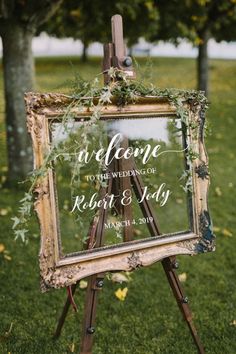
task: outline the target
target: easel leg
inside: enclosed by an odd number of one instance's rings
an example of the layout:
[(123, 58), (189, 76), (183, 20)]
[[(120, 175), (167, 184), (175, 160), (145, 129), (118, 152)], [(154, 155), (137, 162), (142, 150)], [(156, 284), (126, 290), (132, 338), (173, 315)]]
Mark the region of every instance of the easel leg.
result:
[[(187, 323), (194, 341), (198, 349), (199, 354), (204, 354), (205, 352), (203, 347), (198, 336), (197, 332), (192, 320), (192, 314), (189, 306), (187, 297), (185, 297), (181, 284), (177, 275), (174, 269), (176, 269), (176, 259), (173, 255), (173, 257), (168, 257), (162, 260), (162, 265), (165, 271), (166, 275), (175, 297), (178, 305)], [(140, 206), (144, 216), (153, 216), (153, 223), (148, 224), (149, 229), (152, 236), (160, 235), (159, 226), (151, 205), (146, 198)], [(140, 176), (133, 177), (134, 189), (135, 193), (138, 198), (140, 197), (144, 186)]]
[(95, 275), (90, 276), (89, 280), (85, 299), (84, 313), (84, 317), (82, 327), (82, 334), (81, 339), (80, 354), (92, 354), (93, 336), (95, 332), (95, 321), (97, 305), (98, 297), (98, 291), (102, 289), (103, 283), (103, 274), (98, 274), (100, 275), (95, 274)]
[(205, 351), (198, 335), (195, 327), (192, 320), (192, 314), (190, 308), (188, 304), (188, 299), (184, 295), (183, 289), (180, 282), (175, 270), (177, 268), (176, 263), (176, 258), (174, 257), (169, 257), (162, 260), (162, 265), (166, 274), (168, 280), (178, 305), (183, 315), (185, 320), (187, 323), (194, 341), (198, 349), (199, 354), (203, 354), (206, 352)]
[[(60, 317), (58, 322), (57, 327), (54, 336), (55, 340), (56, 339), (60, 336), (63, 325), (64, 325), (65, 319), (67, 315), (69, 308), (71, 304), (71, 301), (69, 295), (67, 298), (64, 306)], [(72, 296), (75, 292), (77, 284), (73, 284), (71, 288), (72, 294)]]

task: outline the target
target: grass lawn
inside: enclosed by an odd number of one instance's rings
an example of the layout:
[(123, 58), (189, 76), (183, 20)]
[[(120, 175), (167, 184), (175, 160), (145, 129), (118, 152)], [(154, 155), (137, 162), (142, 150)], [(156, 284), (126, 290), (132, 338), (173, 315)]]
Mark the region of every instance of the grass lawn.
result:
[[(210, 159), (211, 185), (209, 198), (211, 215), (213, 220), (217, 237), (217, 249), (215, 253), (189, 257), (185, 256), (177, 257), (180, 263), (179, 274), (186, 273), (187, 277), (184, 285), (194, 316), (194, 321), (207, 353), (215, 354), (236, 354), (236, 212), (235, 193), (236, 181), (235, 177), (236, 165), (236, 61), (211, 60), (210, 108), (208, 114), (211, 134), (206, 141)], [(83, 304), (85, 291), (79, 289), (74, 298), (80, 311), (76, 314), (70, 311), (59, 341), (53, 341), (52, 335), (66, 295), (65, 289), (57, 290), (41, 294), (39, 288), (39, 271), (37, 254), (39, 249), (38, 224), (33, 221), (31, 242), (26, 246), (13, 240), (11, 218), (17, 208), (17, 203), (23, 192), (20, 188), (12, 190), (1, 187), (0, 192), (0, 244), (4, 245), (0, 249), (0, 354), (51, 354), (79, 353), (79, 345)], [(163, 272), (161, 265), (157, 263), (151, 267), (139, 270), (133, 273), (126, 299), (123, 303), (115, 297), (114, 292), (120, 286), (107, 280), (99, 298), (94, 349), (94, 354), (172, 354), (189, 354), (197, 353), (186, 324), (183, 320)], [(77, 72), (86, 78), (91, 78), (101, 70), (100, 60), (94, 59), (87, 64), (82, 64), (75, 58), (36, 59), (36, 68), (37, 90), (44, 91), (64, 92), (67, 80), (73, 78), (73, 73)], [(157, 58), (145, 69), (144, 60), (142, 74), (146, 73), (154, 84), (160, 87), (194, 88), (196, 86), (195, 61), (191, 59)], [(0, 175), (3, 183), (6, 172), (6, 158), (3, 110), (2, 70), (0, 67)]]

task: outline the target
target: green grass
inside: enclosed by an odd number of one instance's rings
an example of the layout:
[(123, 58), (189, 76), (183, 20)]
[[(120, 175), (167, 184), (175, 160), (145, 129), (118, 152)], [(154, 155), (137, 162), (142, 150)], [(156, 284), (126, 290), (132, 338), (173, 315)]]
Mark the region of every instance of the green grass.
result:
[[(208, 137), (207, 144), (210, 159), (211, 181), (209, 200), (211, 213), (217, 232), (217, 249), (215, 253), (189, 257), (183, 256), (179, 257), (180, 265), (179, 273), (186, 272), (187, 279), (184, 285), (194, 316), (194, 320), (207, 353), (218, 354), (236, 354), (236, 326), (231, 323), (236, 320), (236, 236), (235, 179), (236, 161), (235, 154), (236, 128), (236, 104), (235, 100), (236, 82), (236, 61), (211, 60), (211, 107), (208, 113), (212, 134)], [(17, 203), (22, 194), (21, 190), (11, 190), (2, 188), (0, 210), (8, 214), (0, 217), (1, 230), (0, 241), (9, 253), (0, 253), (0, 354), (59, 354), (70, 353), (72, 342), (76, 348), (74, 352), (79, 353), (79, 347), (84, 291), (80, 289), (75, 297), (79, 310), (78, 316), (70, 312), (60, 339), (56, 342), (52, 340), (52, 334), (66, 294), (65, 289), (57, 290), (41, 295), (39, 288), (39, 271), (37, 255), (39, 248), (39, 237), (32, 238), (28, 246), (13, 241), (10, 219), (17, 207)], [(128, 284), (129, 291), (125, 302), (120, 302), (115, 297), (113, 292), (119, 287), (106, 280), (104, 290), (100, 293), (94, 349), (94, 354), (151, 354), (162, 353), (191, 354), (197, 352), (167, 283), (161, 265), (158, 263), (150, 267), (133, 273), (133, 281)], [(41, 91), (65, 91), (65, 81), (73, 77), (73, 72), (78, 72), (86, 78), (92, 78), (95, 73), (99, 73), (101, 65), (99, 59), (93, 59), (87, 64), (80, 64), (76, 58), (36, 59), (37, 89)], [(161, 87), (195, 88), (196, 84), (195, 77), (195, 61), (190, 59), (153, 59), (153, 65), (145, 72), (150, 74), (153, 83)], [(4, 181), (6, 161), (5, 138), (3, 119), (3, 93), (0, 89), (0, 115), (1, 177)], [(33, 233), (39, 233), (37, 223), (33, 222)], [(227, 231), (232, 233), (232, 237), (227, 236)]]

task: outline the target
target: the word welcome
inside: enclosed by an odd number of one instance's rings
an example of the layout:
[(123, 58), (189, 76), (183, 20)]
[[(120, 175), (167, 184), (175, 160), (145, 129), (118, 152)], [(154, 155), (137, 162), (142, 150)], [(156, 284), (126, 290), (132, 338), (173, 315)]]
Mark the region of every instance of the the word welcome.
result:
[(78, 161), (86, 164), (90, 162), (93, 157), (97, 161), (104, 161), (106, 166), (110, 165), (113, 160), (116, 159), (118, 160), (123, 158), (128, 159), (134, 157), (142, 156), (142, 160), (143, 164), (147, 163), (151, 157), (157, 158), (159, 154), (159, 150), (161, 149), (161, 145), (157, 145), (153, 147), (149, 144), (147, 144), (143, 147), (130, 147), (124, 148), (119, 146), (122, 140), (122, 133), (118, 133), (114, 135), (109, 144), (107, 149), (102, 148), (96, 151), (89, 152), (88, 150), (82, 150), (79, 152), (77, 157)]

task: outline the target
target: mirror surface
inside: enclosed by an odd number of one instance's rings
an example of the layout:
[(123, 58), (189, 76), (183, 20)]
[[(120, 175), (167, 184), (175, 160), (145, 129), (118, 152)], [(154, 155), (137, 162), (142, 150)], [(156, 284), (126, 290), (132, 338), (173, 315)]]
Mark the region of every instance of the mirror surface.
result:
[[(88, 239), (93, 225), (92, 220), (98, 219), (99, 207), (107, 211), (107, 218), (104, 225), (103, 245), (115, 245), (124, 242), (124, 230), (128, 228), (132, 229), (133, 241), (151, 237), (148, 227), (155, 217), (157, 221), (162, 235), (189, 230), (190, 229), (187, 206), (190, 194), (186, 192), (186, 182), (183, 177), (185, 168), (185, 154), (181, 126), (181, 121), (172, 117), (147, 118), (107, 119), (91, 124), (87, 121), (70, 121), (66, 125), (56, 122), (51, 122), (50, 127), (52, 145), (56, 144), (62, 152), (54, 164), (55, 172), (55, 188), (57, 192), (58, 206), (58, 226), (60, 233), (62, 253), (67, 254), (84, 250), (88, 247)], [(153, 210), (152, 218), (142, 214), (141, 207), (144, 197), (148, 198)], [(137, 196), (132, 187), (137, 179), (142, 181), (141, 193)], [(109, 183), (113, 187), (109, 193), (106, 189)], [(90, 247), (95, 247), (95, 239), (90, 242)], [(121, 213), (126, 213), (123, 218)], [(109, 197), (105, 197), (108, 192)]]

